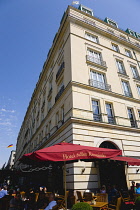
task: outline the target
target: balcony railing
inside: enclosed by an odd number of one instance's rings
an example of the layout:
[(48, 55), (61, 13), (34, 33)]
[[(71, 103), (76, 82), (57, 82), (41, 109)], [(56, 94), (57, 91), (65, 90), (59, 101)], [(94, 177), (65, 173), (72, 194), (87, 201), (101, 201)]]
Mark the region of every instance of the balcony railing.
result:
[(63, 85), (58, 93), (55, 98), (55, 103), (57, 101), (64, 91), (64, 85)]
[(102, 118), (101, 114), (93, 114), (93, 120), (98, 122), (102, 122)]
[(136, 74), (133, 78), (137, 80), (140, 80), (140, 76), (138, 74), (136, 77)]
[(124, 91), (124, 95), (128, 97), (132, 97), (132, 93), (129, 91)]
[(88, 61), (89, 61), (96, 64), (101, 65), (99, 66), (107, 67), (106, 64), (106, 62), (101, 59), (96, 58), (92, 56), (86, 55), (87, 62)]
[(113, 116), (108, 116), (108, 123), (111, 124), (116, 124), (115, 117)]
[(132, 127), (137, 128), (137, 124), (136, 120), (132, 119), (130, 119), (131, 128)]
[(127, 75), (125, 69), (119, 69), (119, 73), (118, 71), (119, 74)]
[(89, 79), (89, 85), (97, 88), (102, 89), (109, 91), (111, 91), (111, 85), (101, 82), (97, 81), (98, 80)]
[(57, 74), (56, 75), (56, 79), (60, 76), (63, 71), (65, 67), (65, 63), (63, 62), (59, 68)]

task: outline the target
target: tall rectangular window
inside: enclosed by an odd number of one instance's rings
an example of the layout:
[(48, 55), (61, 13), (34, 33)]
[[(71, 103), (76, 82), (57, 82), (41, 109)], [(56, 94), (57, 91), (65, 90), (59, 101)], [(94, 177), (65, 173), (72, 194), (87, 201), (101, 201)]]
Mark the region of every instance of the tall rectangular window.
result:
[(130, 121), (131, 127), (136, 127), (136, 122), (134, 116), (134, 114), (132, 108), (128, 108), (128, 116)]
[(101, 53), (88, 49), (88, 53), (90, 61), (95, 62), (93, 63), (101, 64), (102, 63), (101, 54)]
[(125, 81), (122, 81), (123, 91), (125, 96), (132, 97), (132, 94), (130, 90), (129, 83)]
[(106, 103), (106, 108), (108, 120), (108, 123), (113, 124), (115, 124), (115, 120), (112, 107), (112, 104), (108, 103)]
[(140, 110), (138, 110), (138, 116), (140, 119)]
[(137, 86), (138, 94), (140, 97), (140, 86)]
[(87, 39), (96, 43), (99, 43), (98, 38), (99, 37), (86, 33), (85, 35), (86, 39)]
[(112, 43), (112, 49), (117, 52), (119, 52), (119, 49), (118, 45)]
[(93, 100), (92, 101), (92, 105), (93, 113), (93, 117), (94, 121), (101, 121), (101, 116), (99, 106), (99, 101)]
[(56, 115), (56, 127), (58, 125), (59, 119), (59, 112), (57, 112)]
[(93, 82), (93, 86), (98, 88), (105, 89), (105, 82), (104, 75), (100, 73), (92, 71), (91, 70), (90, 77)]
[(61, 119), (63, 123), (64, 121), (64, 106), (62, 106), (61, 109)]
[(135, 79), (139, 78), (139, 76), (136, 66), (132, 66), (132, 64), (130, 67), (133, 74), (133, 76)]
[(132, 55), (130, 50), (125, 50), (126, 57), (127, 56), (129, 57), (132, 58)]
[(116, 60), (117, 65), (119, 73), (123, 74), (127, 74), (126, 73), (123, 62), (119, 60)]

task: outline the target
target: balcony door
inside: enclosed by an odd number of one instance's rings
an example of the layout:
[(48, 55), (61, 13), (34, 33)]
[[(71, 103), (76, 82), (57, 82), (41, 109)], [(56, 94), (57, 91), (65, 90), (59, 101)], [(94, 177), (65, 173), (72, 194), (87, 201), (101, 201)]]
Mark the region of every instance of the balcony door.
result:
[(101, 64), (101, 53), (95, 51), (89, 50), (88, 49), (88, 54), (90, 58), (90, 60), (98, 64)]
[(101, 89), (105, 89), (105, 81), (104, 74), (99, 73), (97, 72), (91, 71), (90, 76), (92, 82), (94, 87), (100, 88)]

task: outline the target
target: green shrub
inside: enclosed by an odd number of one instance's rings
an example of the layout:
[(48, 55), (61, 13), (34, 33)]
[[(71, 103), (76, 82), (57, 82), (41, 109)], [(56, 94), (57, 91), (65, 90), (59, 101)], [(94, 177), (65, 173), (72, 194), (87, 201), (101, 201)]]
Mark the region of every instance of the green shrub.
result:
[(89, 204), (84, 202), (82, 202), (74, 204), (71, 210), (93, 210), (93, 209)]
[(138, 196), (135, 201), (135, 203), (140, 203), (140, 196)]

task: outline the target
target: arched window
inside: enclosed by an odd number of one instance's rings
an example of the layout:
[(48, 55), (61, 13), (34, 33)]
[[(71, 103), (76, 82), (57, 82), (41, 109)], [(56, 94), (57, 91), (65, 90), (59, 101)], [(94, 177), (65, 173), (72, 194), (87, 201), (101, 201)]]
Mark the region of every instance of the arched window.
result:
[(114, 149), (118, 149), (118, 147), (111, 142), (107, 141), (105, 141), (101, 143), (99, 147), (102, 148)]

